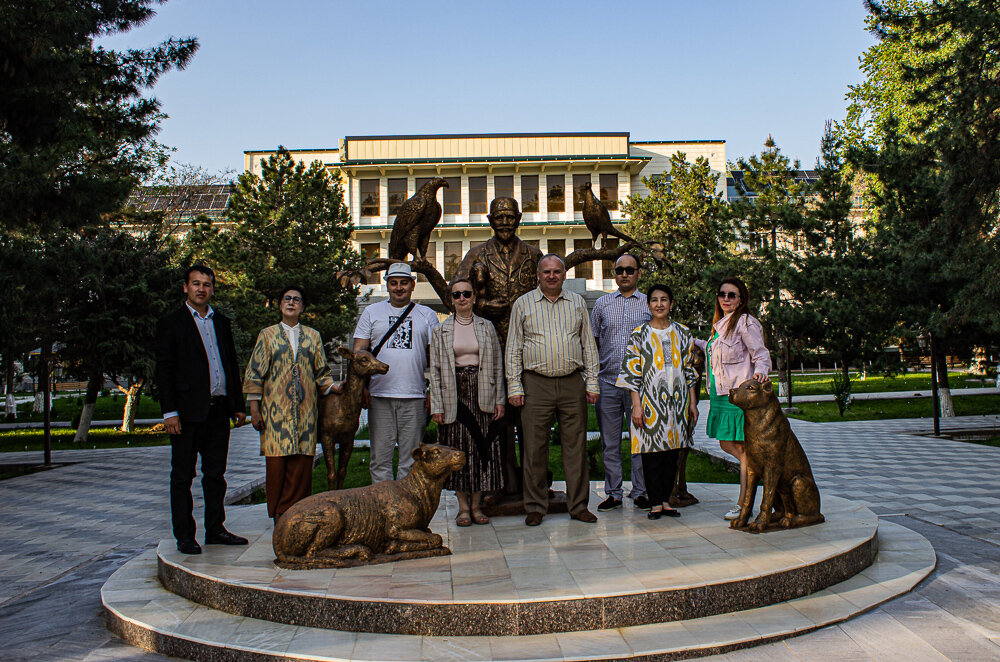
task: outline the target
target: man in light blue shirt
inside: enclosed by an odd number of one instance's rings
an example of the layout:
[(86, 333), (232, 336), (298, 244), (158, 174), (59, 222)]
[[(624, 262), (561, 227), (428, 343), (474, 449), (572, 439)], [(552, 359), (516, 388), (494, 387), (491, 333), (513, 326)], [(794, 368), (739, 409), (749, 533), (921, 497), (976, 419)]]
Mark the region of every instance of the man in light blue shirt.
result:
[[(605, 468), (605, 493), (607, 497), (598, 507), (598, 511), (606, 511), (621, 507), (623, 494), (622, 447), (623, 415), (627, 421), (631, 414), (630, 392), (615, 386), (630, 335), (635, 328), (652, 318), (644, 295), (636, 290), (641, 271), (638, 258), (626, 252), (615, 262), (615, 280), (619, 290), (603, 296), (597, 301), (591, 315), (591, 324), (600, 355), (600, 368), (599, 379), (600, 397), (595, 407), (603, 446), (603, 461)], [(649, 505), (645, 490), (640, 454), (631, 454), (631, 471), (632, 489), (629, 495), (637, 509), (648, 510)]]

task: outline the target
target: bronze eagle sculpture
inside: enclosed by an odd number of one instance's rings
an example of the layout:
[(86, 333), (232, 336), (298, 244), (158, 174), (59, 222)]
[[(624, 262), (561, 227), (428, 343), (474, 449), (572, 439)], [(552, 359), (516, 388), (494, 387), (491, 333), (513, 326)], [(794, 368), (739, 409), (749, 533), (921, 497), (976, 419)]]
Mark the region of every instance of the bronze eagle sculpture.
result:
[(392, 259), (405, 260), (408, 254), (412, 254), (415, 258), (426, 259), (426, 254), (432, 231), (439, 221), (442, 213), (441, 205), (437, 202), (436, 195), (439, 188), (449, 186), (443, 178), (437, 177), (426, 183), (411, 197), (402, 204), (397, 213), (390, 236), (387, 256)]
[(628, 242), (635, 242), (632, 238), (614, 227), (611, 221), (609, 212), (606, 207), (592, 192), (592, 186), (590, 182), (585, 182), (583, 186), (585, 190), (583, 194), (583, 208), (582, 213), (585, 224), (592, 235), (595, 248), (598, 234), (603, 236), (602, 246), (606, 245), (609, 234)]

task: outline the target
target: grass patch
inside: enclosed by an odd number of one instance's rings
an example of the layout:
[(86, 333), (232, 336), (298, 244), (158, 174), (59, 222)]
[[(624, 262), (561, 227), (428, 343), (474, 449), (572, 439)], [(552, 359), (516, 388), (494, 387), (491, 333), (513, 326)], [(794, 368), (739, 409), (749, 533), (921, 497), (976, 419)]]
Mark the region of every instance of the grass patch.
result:
[[(122, 395), (101, 396), (96, 400), (93, 420), (121, 420), (123, 416), (126, 396)], [(52, 410), (51, 420), (71, 422), (80, 414), (83, 406), (83, 395), (56, 398), (52, 400), (53, 405)], [(161, 415), (159, 403), (154, 400), (149, 396), (140, 397), (135, 419), (159, 419)], [(15, 422), (40, 422), (44, 419), (42, 413), (31, 412), (32, 402), (18, 404), (18, 415)]]
[[(789, 414), (789, 417), (816, 422), (897, 419), (906, 418), (931, 418), (933, 414), (932, 409), (932, 398), (928, 397), (919, 398), (864, 400), (855, 400), (841, 417), (834, 402), (802, 403), (794, 403), (799, 410), (799, 414)], [(1000, 414), (1000, 395), (981, 395), (977, 396), (953, 396), (956, 415), (963, 416)]]
[[(728, 470), (720, 464), (712, 462), (707, 455), (697, 452), (689, 453), (687, 468), (687, 481), (693, 483), (718, 483), (735, 484), (739, 482), (739, 474)], [(370, 484), (370, 448), (355, 448), (350, 460), (344, 488), (358, 487)], [(604, 470), (601, 458), (601, 442), (597, 440), (588, 443), (588, 455), (590, 459), (590, 481), (604, 481)], [(562, 450), (560, 446), (550, 445), (550, 456), (549, 465), (555, 481), (565, 480), (562, 464)], [(321, 458), (314, 467), (313, 476), (313, 495), (327, 490), (326, 467), (325, 460)], [(630, 476), (631, 465), (628, 442), (623, 442), (623, 474), (626, 478)], [(264, 503), (265, 496), (263, 487), (259, 487), (251, 493), (250, 501), (255, 504)], [(393, 465), (394, 473), (398, 465), (398, 451), (394, 456)]]
[[(131, 434), (112, 429), (105, 428), (90, 430), (88, 442), (81, 444), (74, 443), (75, 429), (60, 428), (51, 430), (51, 446), (53, 450), (107, 449), (114, 448), (160, 446), (169, 444), (169, 434), (153, 432), (148, 428), (136, 428)], [(43, 451), (43, 429), (19, 429), (15, 430), (0, 431), (0, 452)]]
[[(862, 382), (860, 373), (851, 370), (852, 393), (868, 393), (931, 390), (931, 373), (912, 373), (890, 377), (875, 374), (871, 374)], [(833, 393), (833, 376), (829, 374), (792, 374), (792, 397), (810, 395), (825, 395)], [(952, 389), (984, 387), (990, 385), (964, 372), (949, 372), (949, 382)], [(777, 381), (777, 373), (772, 373), (772, 380)]]

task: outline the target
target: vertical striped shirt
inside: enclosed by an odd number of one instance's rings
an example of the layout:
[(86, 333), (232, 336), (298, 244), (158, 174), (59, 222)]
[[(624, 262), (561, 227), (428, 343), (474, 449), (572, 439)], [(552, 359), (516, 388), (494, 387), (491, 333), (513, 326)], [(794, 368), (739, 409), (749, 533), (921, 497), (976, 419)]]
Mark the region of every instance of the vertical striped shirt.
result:
[(512, 306), (505, 358), (507, 371), (508, 396), (523, 395), (522, 371), (531, 371), (549, 377), (565, 376), (582, 369), (588, 393), (598, 393), (599, 356), (590, 324), (590, 318), (583, 298), (578, 294), (564, 290), (554, 302), (546, 298), (539, 287), (517, 299)]
[(622, 367), (625, 350), (631, 334), (637, 327), (651, 319), (646, 295), (635, 290), (631, 295), (627, 296), (618, 291), (604, 295), (597, 300), (591, 315), (591, 326), (598, 346), (600, 358), (600, 368), (599, 379), (609, 385), (615, 385)]

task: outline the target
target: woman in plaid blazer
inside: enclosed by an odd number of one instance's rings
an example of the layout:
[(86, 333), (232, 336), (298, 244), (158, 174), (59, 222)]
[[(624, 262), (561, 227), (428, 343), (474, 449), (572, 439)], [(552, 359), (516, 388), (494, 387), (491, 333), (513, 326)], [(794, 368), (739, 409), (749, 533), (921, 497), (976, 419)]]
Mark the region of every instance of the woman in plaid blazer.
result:
[(490, 521), (481, 511), (481, 492), (503, 489), (500, 429), (506, 399), (502, 352), (493, 325), (488, 321), (472, 313), (475, 297), (471, 281), (457, 278), (450, 287), (456, 313), (433, 329), (430, 347), (430, 397), (432, 418), (438, 425), (438, 442), (465, 451), (467, 460), (465, 467), (450, 476), (445, 487), (455, 491), (459, 502), (457, 525), (485, 524)]

